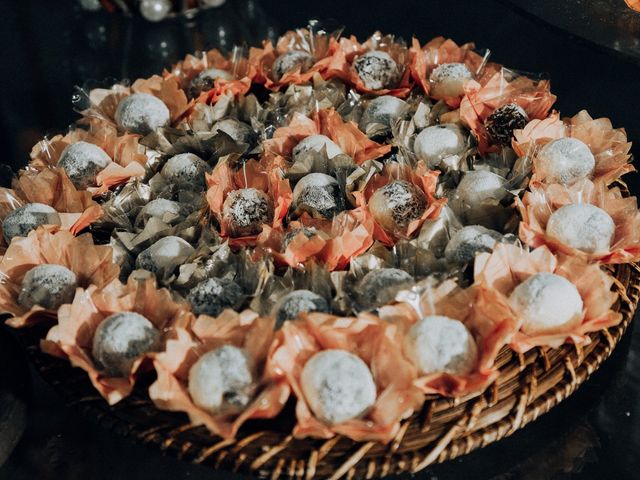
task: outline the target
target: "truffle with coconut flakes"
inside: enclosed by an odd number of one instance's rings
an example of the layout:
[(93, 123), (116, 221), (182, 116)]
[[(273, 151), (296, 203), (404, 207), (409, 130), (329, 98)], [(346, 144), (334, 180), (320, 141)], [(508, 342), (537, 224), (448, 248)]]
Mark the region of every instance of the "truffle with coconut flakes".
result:
[(17, 237), (26, 237), (29, 232), (42, 225), (52, 225), (61, 226), (61, 219), (57, 211), (50, 206), (39, 203), (30, 203), (18, 208), (6, 216), (2, 224), (3, 234), (6, 241), (10, 243), (12, 238)]
[(96, 177), (98, 173), (107, 167), (111, 160), (108, 154), (101, 148), (96, 145), (84, 141), (80, 141), (73, 144), (68, 145), (63, 151), (59, 160), (57, 166), (63, 169), (76, 188), (81, 189), (85, 189), (96, 184)]
[(277, 57), (273, 64), (272, 73), (274, 80), (278, 81), (287, 73), (298, 70), (302, 73), (304, 73), (310, 69), (314, 65), (315, 61), (313, 56), (306, 52), (298, 50), (291, 50)]
[(23, 279), (20, 292), (18, 298), (18, 303), (26, 309), (30, 309), (35, 306), (39, 306), (49, 310), (57, 310), (61, 305), (69, 303), (73, 300), (76, 289), (78, 286), (76, 274), (64, 266), (55, 264), (42, 264), (34, 267), (27, 272)]
[(222, 220), (228, 228), (232, 237), (241, 237), (255, 235), (261, 232), (264, 224), (272, 223), (274, 212), (273, 206), (271, 200), (265, 192), (252, 188), (245, 188), (233, 191), (229, 193), (223, 205)]
[(405, 231), (411, 222), (420, 218), (427, 207), (427, 200), (423, 192), (409, 182), (402, 180), (397, 180), (391, 182), (376, 190), (370, 198), (368, 204), (370, 212), (383, 229), (388, 232), (398, 233), (400, 231)]
[(401, 72), (398, 66), (391, 56), (387, 52), (381, 51), (370, 51), (356, 58), (353, 65), (364, 86), (370, 90), (377, 90), (391, 88), (395, 87), (400, 80)]
[(458, 97), (464, 93), (463, 87), (466, 81), (473, 79), (473, 74), (464, 63), (446, 63), (438, 66), (432, 71), (429, 77), (430, 87), (430, 95), (437, 98), (452, 97)]
[(321, 173), (310, 173), (303, 177), (296, 185), (293, 191), (293, 202), (297, 214), (307, 212), (315, 217), (333, 218), (337, 214), (346, 208), (345, 202), (336, 179), (328, 175)]
[(274, 312), (276, 319), (276, 328), (280, 328), (285, 321), (297, 318), (300, 313), (311, 312), (316, 312), (329, 313), (330, 309), (329, 305), (325, 298), (309, 290), (294, 290), (281, 298), (274, 307)]
[(208, 164), (195, 154), (189, 153), (183, 153), (170, 157), (161, 170), (161, 174), (165, 179), (174, 189), (191, 191), (196, 190), (201, 191), (206, 189), (205, 174), (209, 169)]
[(187, 296), (187, 300), (190, 304), (194, 313), (197, 315), (204, 314), (212, 316), (218, 316), (226, 308), (236, 309), (242, 304), (244, 297), (242, 289), (237, 283), (232, 280), (224, 278), (209, 278), (199, 283), (191, 290)]

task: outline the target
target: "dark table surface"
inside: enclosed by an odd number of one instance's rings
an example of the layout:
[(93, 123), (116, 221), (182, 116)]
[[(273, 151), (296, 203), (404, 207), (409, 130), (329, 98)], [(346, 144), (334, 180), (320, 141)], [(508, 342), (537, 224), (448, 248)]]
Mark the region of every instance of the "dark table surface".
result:
[[(472, 41), (491, 49), (495, 60), (518, 70), (549, 73), (558, 101), (555, 107), (568, 116), (586, 107), (593, 116), (609, 116), (616, 126), (625, 126), (631, 140), (640, 140), (640, 68), (632, 52), (610, 51), (611, 41), (595, 34), (581, 35), (581, 29), (569, 28), (572, 18), (562, 18), (565, 29), (559, 28), (556, 11), (539, 9), (533, 14), (519, 8), (527, 2), (445, 0), (441, 1), (287, 1), (229, 0), (225, 6), (193, 21), (180, 20), (156, 25), (112, 15), (82, 13), (71, 2), (59, 0), (1, 0), (0, 5), (0, 127), (1, 161), (15, 170), (25, 163), (31, 146), (44, 135), (59, 132), (76, 118), (71, 101), (75, 85), (90, 85), (107, 78), (134, 78), (155, 73), (190, 51), (218, 46), (224, 48), (243, 41), (251, 43), (306, 23), (309, 18), (333, 19), (346, 26), (346, 31), (364, 37), (377, 29), (409, 39), (413, 34), (423, 41), (437, 35), (449, 36), (461, 42)], [(639, 478), (640, 463), (640, 328), (627, 334), (609, 361), (574, 395), (550, 413), (509, 438), (453, 462), (434, 467), (416, 477), (439, 479), (473, 478), (480, 479)], [(30, 368), (12, 333), (0, 326), (0, 480), (99, 480), (232, 479), (239, 477), (179, 462), (99, 427), (69, 407)], [(9, 167), (1, 166), (0, 177), (4, 185), (11, 179)], [(640, 191), (637, 175), (626, 179), (634, 192)], [(636, 142), (635, 155), (640, 153)]]

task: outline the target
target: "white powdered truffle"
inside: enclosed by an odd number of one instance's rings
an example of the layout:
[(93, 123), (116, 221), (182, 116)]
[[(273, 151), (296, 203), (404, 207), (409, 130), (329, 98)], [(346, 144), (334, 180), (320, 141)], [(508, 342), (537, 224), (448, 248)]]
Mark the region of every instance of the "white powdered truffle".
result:
[(287, 73), (299, 70), (303, 73), (309, 70), (314, 64), (315, 60), (313, 56), (306, 52), (298, 50), (291, 50), (277, 57), (273, 64), (272, 72), (274, 80), (278, 81)]
[(595, 167), (595, 158), (588, 146), (580, 140), (573, 138), (561, 138), (550, 142), (543, 147), (538, 153), (536, 157), (536, 162), (547, 174), (544, 180), (548, 183), (558, 183), (569, 185), (577, 181), (588, 177), (592, 174)]
[(244, 350), (230, 345), (225, 345), (206, 353), (195, 362), (189, 371), (188, 387), (189, 393), (194, 403), (199, 407), (213, 414), (233, 415), (242, 412), (250, 403), (254, 388), (254, 379), (248, 355)]
[(78, 287), (76, 274), (64, 266), (55, 264), (43, 264), (35, 267), (29, 270), (24, 277), (18, 299), (18, 303), (25, 308), (30, 309), (35, 306), (39, 306), (49, 310), (56, 310), (63, 304), (69, 303), (73, 300), (76, 289)]
[(402, 270), (394, 268), (381, 268), (383, 269), (370, 270), (360, 281), (357, 288), (361, 308), (366, 310), (380, 307), (393, 301), (397, 293), (401, 290), (410, 287), (414, 281), (413, 277), (408, 273)]
[(211, 129), (212, 133), (223, 132), (233, 139), (236, 143), (240, 143), (248, 145), (253, 145), (255, 138), (255, 132), (248, 124), (234, 118), (225, 118), (216, 122)]
[(120, 128), (135, 133), (146, 135), (160, 128), (167, 126), (170, 121), (170, 112), (166, 105), (158, 98), (152, 95), (143, 93), (135, 93), (123, 99), (118, 106), (115, 115), (116, 122)]
[(471, 225), (464, 227), (453, 234), (445, 249), (445, 257), (450, 263), (463, 264), (468, 263), (473, 261), (477, 253), (484, 252), (491, 252), (497, 243), (502, 240), (502, 236), (499, 232), (484, 227), (480, 225)]
[(136, 260), (136, 267), (160, 275), (174, 271), (176, 267), (182, 264), (193, 254), (195, 250), (188, 242), (181, 238), (176, 236), (168, 236), (160, 239), (139, 254)]
[(276, 304), (274, 308), (274, 312), (276, 319), (276, 329), (281, 327), (285, 321), (297, 318), (300, 313), (307, 312), (316, 312), (329, 313), (330, 309), (329, 305), (325, 298), (309, 290), (294, 290), (281, 298)]
[(468, 206), (473, 207), (489, 199), (495, 199), (499, 200), (504, 197), (506, 193), (505, 188), (506, 181), (503, 177), (488, 171), (479, 170), (481, 171), (470, 171), (465, 173), (456, 190), (456, 196), (459, 201)]
[(362, 359), (344, 350), (325, 350), (315, 354), (304, 366), (301, 376), (301, 387), (305, 397), (313, 413), (322, 421), (330, 425), (335, 425), (364, 416), (375, 403), (377, 394), (376, 387), (371, 371)]
[(95, 185), (97, 174), (109, 165), (111, 159), (108, 154), (101, 148), (96, 145), (84, 141), (80, 141), (73, 144), (68, 145), (63, 151), (59, 160), (57, 166), (63, 169), (76, 188), (83, 189)]
[(175, 223), (183, 218), (184, 210), (180, 203), (164, 198), (158, 198), (149, 202), (141, 209), (136, 218), (136, 224), (141, 226), (147, 223), (150, 218), (157, 218), (171, 224)]
[(10, 243), (12, 238), (17, 237), (26, 237), (29, 232), (42, 225), (54, 225), (61, 226), (61, 219), (57, 211), (53, 208), (47, 205), (39, 203), (29, 203), (15, 210), (7, 215), (2, 224), (3, 234), (6, 241)]
[(223, 221), (229, 229), (232, 236), (239, 237), (255, 235), (261, 232), (264, 224), (272, 223), (274, 212), (273, 206), (271, 200), (266, 193), (254, 188), (237, 189), (229, 193), (223, 205)]
[(390, 129), (394, 122), (398, 119), (403, 117), (409, 108), (406, 102), (396, 97), (389, 95), (385, 95), (374, 98), (370, 101), (365, 109), (359, 122), (359, 127), (363, 132), (367, 133), (367, 127), (372, 124), (380, 125), (385, 129)]
[(458, 375), (467, 375), (474, 369), (477, 363), (478, 354), (476, 342), (466, 326), (460, 321), (444, 316), (433, 315), (425, 317), (412, 326), (406, 336), (404, 346), (405, 352), (418, 368), (421, 375), (441, 372)]
[(336, 179), (328, 175), (321, 173), (309, 173), (296, 183), (292, 196), (294, 205), (298, 214), (304, 211), (309, 213), (313, 216), (320, 216), (326, 218), (332, 218), (338, 213), (342, 211), (346, 208), (345, 202)]
[(343, 153), (340, 147), (328, 137), (324, 135), (316, 134), (318, 135), (312, 135), (305, 138), (296, 145), (293, 150), (292, 153), (293, 160), (296, 161), (298, 156), (306, 152), (311, 151), (319, 152), (323, 150), (326, 151), (327, 158), (331, 159)]
[(414, 150), (418, 159), (424, 162), (431, 169), (438, 167), (444, 159), (448, 157), (461, 155), (467, 149), (467, 137), (460, 127), (454, 124), (442, 124), (428, 127), (424, 129), (416, 136), (414, 144)]
[(457, 97), (464, 93), (463, 87), (465, 82), (473, 78), (473, 74), (464, 63), (446, 63), (438, 66), (432, 71), (429, 78), (430, 84), (430, 95), (437, 98), (450, 97)]
[(521, 328), (524, 333), (532, 335), (547, 334), (575, 326), (581, 323), (583, 315), (583, 301), (576, 287), (568, 280), (561, 276), (546, 272), (541, 272), (531, 276), (515, 288), (509, 298), (509, 302), (515, 313), (519, 314), (521, 322)]
[(401, 180), (396, 180), (387, 184), (375, 191), (369, 200), (368, 206), (370, 211), (374, 218), (386, 232), (401, 233), (406, 230), (411, 222), (420, 218), (427, 207), (427, 199), (422, 191), (407, 181)]
[(592, 204), (570, 204), (562, 207), (553, 213), (548, 220), (546, 231), (549, 236), (572, 247), (587, 253), (605, 252), (609, 250), (615, 234), (615, 223), (609, 214), (605, 211)]
[(401, 73), (396, 63), (388, 53), (383, 51), (370, 51), (356, 58), (353, 65), (362, 82), (367, 89), (376, 90), (395, 87), (400, 79)]
[(119, 312), (111, 315), (103, 320), (97, 328), (93, 338), (92, 353), (93, 358), (100, 370), (108, 377), (125, 377), (129, 375), (134, 362), (143, 355), (158, 349), (160, 345), (160, 332), (146, 317), (134, 312)]
[(192, 191), (196, 190), (200, 191), (205, 189), (206, 185), (205, 180), (205, 174), (209, 169), (208, 164), (195, 154), (189, 153), (182, 153), (169, 158), (161, 170), (161, 174), (169, 184), (171, 184), (175, 189)]
[(234, 309), (240, 306), (244, 298), (242, 289), (237, 283), (232, 280), (224, 278), (209, 278), (197, 284), (188, 294), (187, 299), (196, 315), (204, 314), (212, 316), (218, 316), (225, 309), (229, 308)]

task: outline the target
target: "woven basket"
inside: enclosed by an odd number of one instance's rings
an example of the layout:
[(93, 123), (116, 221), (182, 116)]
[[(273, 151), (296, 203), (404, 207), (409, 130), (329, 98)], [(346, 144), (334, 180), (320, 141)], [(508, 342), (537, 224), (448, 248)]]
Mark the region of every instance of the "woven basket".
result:
[(633, 319), (640, 295), (640, 267), (634, 263), (609, 268), (617, 280), (614, 287), (620, 296), (615, 308), (623, 314), (623, 321), (617, 326), (591, 334), (591, 343), (583, 347), (567, 345), (557, 349), (534, 349), (522, 355), (503, 347), (496, 361), (501, 373), (497, 381), (483, 393), (454, 399), (429, 395), (421, 411), (404, 421), (396, 438), (388, 446), (373, 442), (359, 443), (339, 436), (329, 440), (295, 439), (290, 435), (295, 419), (292, 401), (277, 419), (247, 424), (234, 442), (214, 437), (203, 427), (192, 427), (185, 414), (158, 411), (145, 393), (149, 383), (139, 384), (131, 396), (112, 408), (96, 393), (84, 371), (73, 368), (65, 361), (46, 355), (40, 351), (39, 340), (44, 332), (40, 329), (23, 330), (18, 333), (40, 374), (61, 393), (69, 403), (100, 423), (118, 432), (158, 446), (161, 450), (182, 459), (224, 470), (248, 473), (265, 479), (375, 478), (405, 472), (417, 472), (432, 464), (455, 458), (510, 435), (549, 410), (573, 393), (609, 356)]

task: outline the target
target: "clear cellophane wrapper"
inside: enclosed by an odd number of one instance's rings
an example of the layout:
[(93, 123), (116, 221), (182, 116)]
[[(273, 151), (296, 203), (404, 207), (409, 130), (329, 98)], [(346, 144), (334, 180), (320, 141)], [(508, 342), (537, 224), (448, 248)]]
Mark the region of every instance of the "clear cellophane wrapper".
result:
[(104, 375), (96, 364), (91, 353), (94, 334), (100, 323), (115, 312), (135, 312), (147, 318), (162, 334), (162, 344), (166, 342), (169, 334), (173, 329), (185, 328), (193, 322), (193, 314), (189, 312), (188, 306), (175, 302), (169, 290), (157, 288), (155, 280), (150, 278), (137, 279), (133, 275), (125, 285), (115, 280), (102, 288), (92, 285), (85, 289), (78, 289), (72, 303), (62, 306), (58, 312), (58, 322), (48, 333), (40, 345), (46, 353), (68, 359), (73, 366), (81, 368), (87, 372), (93, 385), (111, 406), (129, 395), (133, 389), (139, 375), (151, 368), (151, 354), (143, 355), (135, 360), (127, 377), (109, 377)]
[[(261, 48), (250, 48), (249, 59), (250, 68), (254, 74), (253, 81), (259, 84), (263, 84), (267, 89), (276, 91), (288, 85), (305, 83), (310, 81), (317, 72), (322, 74), (333, 67), (335, 51), (339, 48), (337, 41), (341, 32), (341, 28), (329, 33), (324, 30), (311, 26), (307, 28), (303, 28), (288, 32), (277, 40), (275, 47), (271, 41), (265, 41)], [(298, 51), (307, 53), (314, 59), (314, 63), (309, 69), (301, 71), (300, 67), (286, 72), (279, 79), (274, 77), (272, 69), (274, 63), (279, 56), (292, 51)]]
[[(404, 357), (394, 341), (395, 327), (370, 314), (357, 317), (339, 317), (323, 314), (313, 313), (304, 316), (301, 320), (288, 322), (278, 331), (267, 362), (267, 368), (274, 377), (286, 380), (297, 398), (296, 407), (297, 422), (292, 434), (297, 437), (331, 438), (337, 434), (346, 436), (357, 441), (373, 441), (388, 442), (394, 437), (400, 426), (400, 420), (408, 416), (422, 404), (422, 394), (413, 384), (415, 377), (415, 369)], [(317, 418), (312, 412), (302, 390), (300, 376), (305, 364), (314, 354), (326, 349), (341, 349), (353, 353), (362, 359), (371, 370), (377, 389), (377, 399), (372, 408), (361, 418), (334, 425), (328, 425)]]
[(498, 70), (483, 84), (471, 80), (465, 84), (465, 94), (460, 104), (460, 119), (473, 133), (477, 140), (479, 150), (481, 154), (499, 150), (498, 146), (492, 144), (485, 126), (486, 119), (498, 108), (504, 105), (513, 103), (522, 108), (526, 113), (529, 120), (544, 119), (548, 117), (552, 106), (557, 98), (550, 92), (550, 82), (544, 79), (534, 80), (524, 75), (520, 75), (505, 68)]
[(438, 372), (420, 376), (413, 382), (423, 393), (459, 397), (483, 390), (496, 379), (499, 373), (494, 362), (500, 350), (511, 338), (515, 331), (516, 325), (509, 309), (503, 304), (494, 302), (495, 293), (473, 287), (461, 289), (454, 280), (446, 280), (438, 284), (432, 279), (428, 279), (415, 285), (411, 290), (400, 292), (396, 297), (397, 303), (379, 308), (379, 316), (398, 327), (399, 333), (397, 342), (401, 345), (408, 330), (425, 316), (440, 315), (461, 321), (473, 336), (478, 348), (478, 355), (476, 363), (472, 371), (466, 375)]
[(532, 158), (534, 170), (531, 180), (532, 185), (544, 182), (547, 174), (544, 170), (536, 161), (536, 152), (547, 143), (556, 139), (568, 137), (580, 140), (589, 147), (595, 158), (595, 168), (591, 177), (594, 182), (601, 181), (608, 185), (627, 173), (635, 171), (630, 154), (631, 145), (623, 128), (614, 128), (608, 118), (593, 119), (585, 109), (572, 117), (561, 119), (556, 111), (546, 118), (531, 120), (523, 129), (514, 131), (513, 148), (521, 156), (528, 156)]
[(43, 320), (55, 318), (57, 312), (47, 310), (40, 306), (35, 306), (27, 310), (17, 302), (22, 286), (22, 282), (27, 272), (38, 265), (49, 264), (65, 266), (76, 275), (78, 286), (87, 289), (91, 284), (101, 288), (118, 276), (119, 268), (112, 261), (111, 247), (103, 245), (95, 245), (92, 237), (89, 233), (74, 237), (70, 232), (47, 227), (40, 227), (25, 237), (15, 238), (0, 261), (0, 309), (12, 316), (6, 323), (15, 328), (30, 326)]
[(440, 65), (451, 63), (463, 63), (474, 76), (476, 82), (482, 85), (501, 67), (496, 64), (487, 62), (488, 52), (482, 55), (475, 51), (475, 45), (471, 43), (457, 45), (453, 40), (442, 37), (436, 37), (423, 46), (414, 38), (410, 49), (411, 57), (410, 69), (412, 78), (422, 89), (426, 93), (436, 100), (442, 100), (450, 107), (455, 109), (459, 106), (461, 98), (445, 96), (441, 97), (433, 95), (429, 78), (433, 70)]
[[(537, 335), (528, 335), (520, 330), (516, 331), (510, 342), (510, 347), (518, 352), (524, 352), (536, 346), (558, 348), (564, 343), (585, 344), (590, 342), (589, 333), (617, 325), (622, 319), (622, 314), (611, 309), (619, 296), (610, 289), (616, 280), (595, 264), (590, 264), (579, 258), (562, 255), (556, 256), (545, 246), (529, 251), (514, 245), (498, 244), (492, 253), (482, 253), (476, 256), (474, 271), (475, 278), (474, 285), (478, 288), (489, 292), (494, 296), (494, 304), (502, 303), (508, 311), (508, 298), (514, 288), (532, 275), (542, 272), (552, 273), (564, 277), (576, 286), (584, 305), (582, 319), (578, 325), (568, 328)], [(522, 324), (518, 311), (511, 311), (517, 325)]]
[(74, 143), (82, 141), (94, 144), (101, 148), (113, 161), (96, 175), (96, 186), (91, 186), (87, 189), (95, 196), (100, 196), (113, 187), (125, 183), (132, 178), (142, 178), (145, 174), (145, 167), (147, 163), (146, 149), (139, 142), (141, 135), (126, 133), (119, 135), (114, 124), (100, 117), (87, 117), (65, 135), (57, 135), (50, 139), (45, 139), (37, 143), (31, 151), (29, 167), (39, 171), (57, 165), (65, 148)]
[[(545, 244), (551, 251), (581, 258), (589, 262), (610, 263), (628, 263), (640, 260), (640, 214), (638, 210), (636, 197), (624, 197), (618, 187), (609, 188), (601, 181), (596, 183), (584, 179), (570, 186), (555, 184), (548, 185), (540, 184), (524, 194), (523, 198), (515, 200), (522, 219), (519, 228), (519, 234), (522, 241), (534, 248)], [(552, 214), (562, 206), (580, 203), (595, 205), (609, 214), (615, 225), (615, 232), (610, 248), (606, 251), (587, 253), (572, 247), (549, 235), (546, 231), (547, 222)]]
[[(205, 425), (212, 433), (227, 439), (233, 438), (245, 421), (252, 419), (273, 418), (282, 410), (290, 394), (289, 386), (281, 379), (275, 378), (269, 370), (265, 369), (265, 363), (274, 334), (272, 317), (260, 317), (254, 312), (247, 310), (240, 313), (226, 310), (219, 316), (214, 318), (203, 315), (198, 317), (192, 325), (187, 328), (177, 328), (172, 331), (171, 338), (167, 340), (165, 350), (154, 355), (154, 364), (157, 374), (157, 379), (149, 390), (150, 397), (159, 409), (186, 412), (193, 425)], [(189, 371), (200, 356), (223, 345), (230, 345), (244, 349), (250, 359), (256, 380), (253, 401), (239, 414), (233, 415), (215, 414), (200, 407), (193, 402), (188, 390)]]

